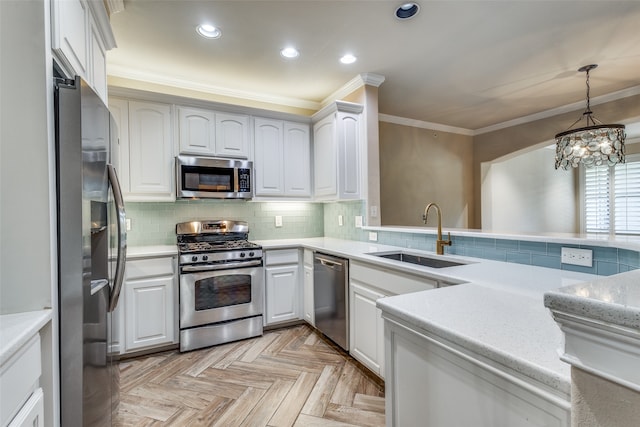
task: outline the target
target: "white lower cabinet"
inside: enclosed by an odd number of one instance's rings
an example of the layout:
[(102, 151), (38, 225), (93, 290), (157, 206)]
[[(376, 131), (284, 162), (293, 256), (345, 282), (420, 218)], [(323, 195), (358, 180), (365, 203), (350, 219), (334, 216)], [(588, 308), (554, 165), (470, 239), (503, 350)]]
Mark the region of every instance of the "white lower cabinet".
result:
[(384, 378), (384, 334), (383, 321), (381, 315), (381, 310), (376, 307), (376, 300), (387, 296), (371, 288), (362, 285), (352, 279), (350, 285), (349, 306), (350, 304), (350, 334), (351, 338), (350, 347), (350, 351), (351, 355), (381, 377)]
[(265, 252), (265, 325), (269, 325), (281, 322), (300, 319), (300, 303), (301, 295), (299, 283), (299, 249), (283, 249), (281, 250), (270, 250)]
[(393, 319), (385, 319), (386, 363), (385, 399), (386, 403), (386, 426), (465, 426), (488, 427), (568, 427), (570, 423), (570, 402), (538, 384), (487, 360), (434, 336), (418, 331)]
[(352, 260), (350, 264), (349, 275), (349, 289), (350, 354), (380, 377), (385, 379), (384, 346), (384, 327), (381, 312), (376, 306), (377, 299), (389, 296), (432, 289), (437, 287), (437, 281), (435, 280), (398, 271), (371, 265)]
[(309, 250), (304, 250), (303, 275), (303, 320), (315, 327), (314, 297), (314, 278), (313, 255), (313, 251)]
[(11, 422), (7, 427), (39, 427), (44, 426), (44, 397), (42, 388), (38, 388), (33, 392), (31, 396)]
[(175, 257), (159, 257), (127, 261), (125, 282), (121, 299), (121, 308), (124, 312), (124, 353), (159, 346), (176, 343), (178, 338), (176, 333), (177, 325), (177, 278), (175, 266), (176, 261)]

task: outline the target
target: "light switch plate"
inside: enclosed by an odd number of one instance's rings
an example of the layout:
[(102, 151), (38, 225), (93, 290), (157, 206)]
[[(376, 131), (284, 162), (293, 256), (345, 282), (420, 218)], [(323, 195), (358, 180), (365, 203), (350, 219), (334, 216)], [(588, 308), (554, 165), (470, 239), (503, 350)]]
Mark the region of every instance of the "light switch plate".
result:
[(283, 223), (282, 216), (278, 215), (276, 216), (275, 217), (275, 226), (278, 227), (282, 227), (283, 225)]
[(126, 231), (131, 231), (131, 220), (130, 218), (126, 218), (125, 221), (126, 227), (125, 225)]
[(363, 224), (363, 217), (361, 216), (355, 216), (355, 227), (358, 228), (362, 228)]
[(377, 237), (377, 232), (369, 232), (369, 241), (377, 241), (378, 235)]
[(593, 267), (592, 250), (586, 249), (579, 249), (575, 248), (561, 247), (561, 263), (582, 266)]
[(343, 226), (343, 215), (338, 215), (338, 224), (339, 226)]

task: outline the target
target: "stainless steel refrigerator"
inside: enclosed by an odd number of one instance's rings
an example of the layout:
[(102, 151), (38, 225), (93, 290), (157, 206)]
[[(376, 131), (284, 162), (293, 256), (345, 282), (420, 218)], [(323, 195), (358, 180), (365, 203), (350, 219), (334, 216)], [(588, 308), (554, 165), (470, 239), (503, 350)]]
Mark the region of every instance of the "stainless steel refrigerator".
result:
[(117, 305), (124, 274), (126, 250), (125, 214), (122, 197), (114, 167), (110, 163), (111, 144), (117, 141), (117, 131), (108, 109), (102, 101), (80, 77), (73, 79), (57, 79), (54, 86), (57, 182), (58, 253), (60, 364), (61, 425), (66, 427), (85, 426), (111, 426), (118, 408), (119, 375), (110, 353), (110, 314)]

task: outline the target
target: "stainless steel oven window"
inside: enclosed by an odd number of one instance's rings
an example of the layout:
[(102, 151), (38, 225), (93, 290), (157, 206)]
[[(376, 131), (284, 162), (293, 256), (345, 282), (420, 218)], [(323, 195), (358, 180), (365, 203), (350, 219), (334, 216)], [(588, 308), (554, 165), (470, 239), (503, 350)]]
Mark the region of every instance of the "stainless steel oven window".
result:
[[(186, 273), (181, 274), (179, 286), (180, 292), (180, 325), (181, 329), (253, 316), (261, 315), (263, 312), (264, 288), (263, 267), (252, 267), (248, 268), (238, 268), (208, 272)], [(196, 284), (208, 280), (226, 278), (232, 280), (239, 276), (243, 277), (250, 276), (251, 294), (250, 301), (246, 303), (240, 303), (233, 305), (214, 308), (196, 310)]]
[(196, 281), (194, 285), (195, 289), (195, 310), (199, 311), (250, 303), (251, 301), (251, 275), (224, 275), (226, 276), (210, 277)]

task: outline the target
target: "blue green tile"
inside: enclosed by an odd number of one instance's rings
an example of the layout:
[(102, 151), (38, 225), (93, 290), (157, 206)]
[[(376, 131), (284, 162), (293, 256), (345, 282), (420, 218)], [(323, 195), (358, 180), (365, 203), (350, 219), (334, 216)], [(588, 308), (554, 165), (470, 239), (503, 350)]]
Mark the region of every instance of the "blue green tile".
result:
[(560, 269), (561, 265), (560, 257), (546, 255), (532, 254), (531, 261), (532, 265), (557, 269)]
[(519, 252), (528, 252), (540, 254), (547, 254), (547, 243), (542, 242), (519, 241)]
[(474, 241), (474, 246), (478, 248), (481, 248), (492, 249), (496, 248), (496, 241), (495, 239), (487, 238), (475, 238)]
[(578, 272), (592, 274), (597, 274), (596, 267), (595, 265), (591, 267), (579, 266), (568, 264), (561, 264), (561, 269), (564, 270)]
[(640, 253), (637, 251), (628, 250), (624, 249), (620, 249), (618, 252), (618, 257), (619, 263), (631, 267), (636, 268), (634, 269), (640, 268)]
[(604, 276), (608, 276), (619, 273), (619, 265), (616, 263), (600, 261), (596, 261), (596, 270), (598, 275)]
[(507, 252), (507, 262), (508, 262), (531, 265), (531, 254), (529, 253), (513, 252)]
[(612, 263), (618, 263), (618, 248), (600, 247), (590, 247), (593, 251), (593, 257), (594, 261), (606, 261)]
[(518, 241), (514, 240), (500, 239), (496, 239), (496, 248), (498, 249), (502, 249), (510, 251), (517, 251), (519, 245)]

